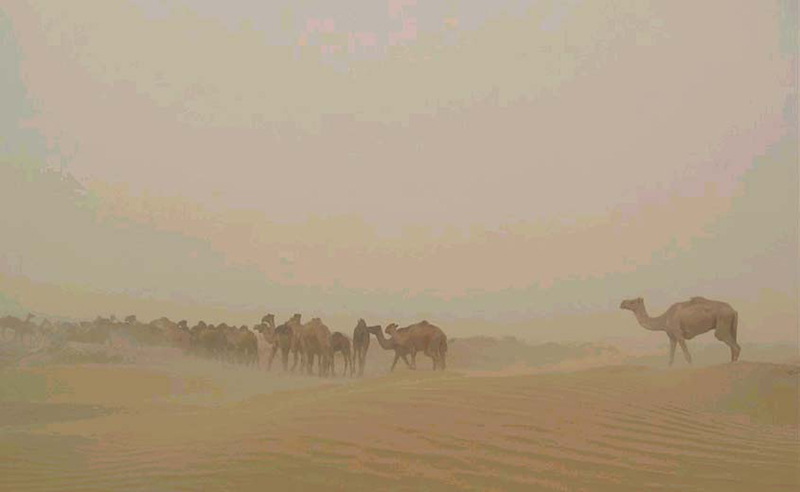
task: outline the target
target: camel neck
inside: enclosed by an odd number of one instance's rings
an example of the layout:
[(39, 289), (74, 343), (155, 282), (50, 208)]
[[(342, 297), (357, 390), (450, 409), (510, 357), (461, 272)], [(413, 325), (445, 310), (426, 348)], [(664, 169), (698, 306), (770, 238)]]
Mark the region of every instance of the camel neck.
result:
[(634, 313), (640, 325), (646, 329), (652, 331), (660, 331), (661, 329), (658, 324), (657, 319), (649, 316), (644, 306), (642, 306), (641, 309), (637, 309)]
[(385, 338), (382, 331), (378, 330), (375, 334), (381, 347), (385, 349), (392, 349), (395, 347), (394, 346), (389, 340)]

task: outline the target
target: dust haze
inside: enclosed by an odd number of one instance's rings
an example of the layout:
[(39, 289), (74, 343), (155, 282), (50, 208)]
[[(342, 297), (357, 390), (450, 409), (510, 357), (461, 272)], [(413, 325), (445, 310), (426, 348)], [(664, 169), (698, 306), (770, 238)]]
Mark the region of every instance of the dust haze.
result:
[(800, 349), (797, 2), (708, 0), (699, 4), (565, 0), (280, 2), (148, 0), (61, 3), (19, 0), (0, 7), (0, 473), (15, 490), (245, 490), (266, 488), (376, 490), (635, 490), (673, 488), (684, 490), (793, 490), (800, 482), (797, 432)]

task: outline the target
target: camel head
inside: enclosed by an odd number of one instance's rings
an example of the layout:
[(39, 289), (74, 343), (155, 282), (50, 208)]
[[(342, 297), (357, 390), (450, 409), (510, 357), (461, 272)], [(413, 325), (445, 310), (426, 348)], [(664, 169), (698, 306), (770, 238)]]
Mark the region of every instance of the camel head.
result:
[(375, 336), (382, 334), (381, 327), (380, 325), (376, 325), (374, 326), (367, 326), (366, 328), (368, 332), (377, 335)]
[(271, 341), (274, 337), (275, 334), (282, 326), (285, 331), (285, 324), (281, 325), (277, 328), (273, 328), (273, 325), (264, 323), (254, 326), (254, 329), (262, 334), (266, 340)]
[(388, 325), (387, 326), (384, 331), (388, 334), (392, 336), (394, 336), (397, 331), (397, 329), (398, 325), (396, 323), (392, 323)]
[(367, 328), (367, 326), (365, 320), (362, 318), (358, 319), (357, 328)]
[(638, 297), (638, 298), (623, 300), (620, 305), (620, 309), (630, 310), (635, 312), (639, 309), (644, 306), (644, 301), (642, 297)]
[(299, 313), (295, 313), (290, 320), (291, 321), (296, 323), (300, 323), (302, 315)]
[(268, 313), (268, 314), (262, 317), (261, 322), (263, 324), (274, 326), (274, 314), (270, 313)]
[(178, 327), (182, 329), (188, 329), (188, 321), (186, 320), (182, 320), (178, 323)]

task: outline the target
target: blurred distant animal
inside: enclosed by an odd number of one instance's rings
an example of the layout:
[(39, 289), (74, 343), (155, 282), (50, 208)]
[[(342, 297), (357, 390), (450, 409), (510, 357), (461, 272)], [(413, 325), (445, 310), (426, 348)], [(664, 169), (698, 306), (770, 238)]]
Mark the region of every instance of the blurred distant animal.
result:
[(37, 331), (35, 326), (30, 320), (36, 316), (28, 312), (26, 319), (22, 320), (13, 316), (7, 316), (0, 318), (0, 327), (4, 333), (7, 330), (14, 331), (13, 340), (17, 342), (25, 343), (25, 336), (28, 335), (28, 344), (32, 343)]

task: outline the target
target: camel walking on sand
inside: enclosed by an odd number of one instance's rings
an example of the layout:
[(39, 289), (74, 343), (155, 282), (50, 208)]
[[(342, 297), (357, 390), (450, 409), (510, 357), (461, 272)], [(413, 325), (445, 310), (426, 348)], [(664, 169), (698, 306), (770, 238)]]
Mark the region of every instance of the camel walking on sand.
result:
[(313, 363), (316, 356), (318, 363), (318, 371), (320, 377), (326, 376), (332, 365), (331, 333), (328, 327), (322, 322), (320, 318), (314, 318), (304, 325), (299, 325), (301, 330), (301, 341), (302, 353), (304, 354), (307, 371), (309, 375), (313, 374)]
[(358, 375), (363, 376), (366, 362), (366, 358), (370, 343), (370, 333), (369, 328), (381, 330), (381, 326), (368, 327), (363, 319), (359, 319), (357, 325), (354, 330), (353, 337), (353, 356), (354, 362), (358, 364)]
[(261, 354), (263, 353), (267, 362), (267, 371), (271, 370), (272, 363), (278, 351), (281, 350), (284, 371), (286, 371), (288, 362), (288, 354), (290, 346), (289, 338), (285, 333), (285, 326), (281, 325), (284, 329), (283, 337), (279, 334), (275, 324), (274, 315), (270, 313), (262, 317), (260, 324), (255, 326), (254, 330), (260, 334), (259, 342), (259, 360), (261, 360)]
[(340, 332), (334, 332), (330, 338), (331, 347), (330, 368), (331, 375), (335, 377), (335, 355), (337, 352), (342, 354), (344, 362), (344, 367), (342, 375), (346, 376), (349, 367), (351, 378), (354, 374), (354, 367), (350, 339), (345, 335)]
[(632, 311), (640, 325), (650, 331), (665, 331), (670, 341), (670, 354), (669, 365), (673, 365), (676, 345), (680, 345), (687, 363), (692, 364), (692, 359), (685, 341), (707, 332), (713, 330), (716, 338), (729, 346), (731, 353), (731, 362), (738, 361), (741, 349), (737, 341), (738, 314), (729, 304), (700, 297), (693, 297), (688, 301), (673, 304), (666, 312), (657, 317), (650, 317), (647, 313), (642, 297), (622, 301), (619, 308)]
[(302, 342), (302, 335), (304, 326), (301, 322), (302, 316), (300, 313), (295, 313), (290, 319), (283, 324), (277, 327), (275, 331), (276, 335), (284, 340), (288, 348), (283, 356), (285, 360), (284, 362), (285, 370), (288, 366), (288, 353), (291, 352), (293, 356), (293, 363), (290, 371), (294, 373), (299, 361), (301, 368), (305, 366), (305, 355)]
[(398, 329), (396, 324), (391, 324), (386, 328), (386, 332), (391, 335), (396, 344), (406, 347), (408, 352), (411, 356), (411, 365), (412, 369), (416, 369), (416, 355), (419, 350), (431, 358), (433, 362), (433, 370), (444, 370), (446, 366), (447, 338), (443, 331), (438, 327), (424, 320), (421, 322)]
[[(386, 350), (393, 350), (395, 353), (395, 357), (390, 369), (392, 372), (401, 357), (406, 364), (411, 370), (413, 368), (407, 357), (409, 353), (408, 347), (399, 344), (392, 338), (389, 339), (385, 338), (384, 334), (380, 326), (371, 326), (366, 329), (371, 334), (375, 335), (381, 347)], [(390, 325), (396, 327), (396, 324)]]

